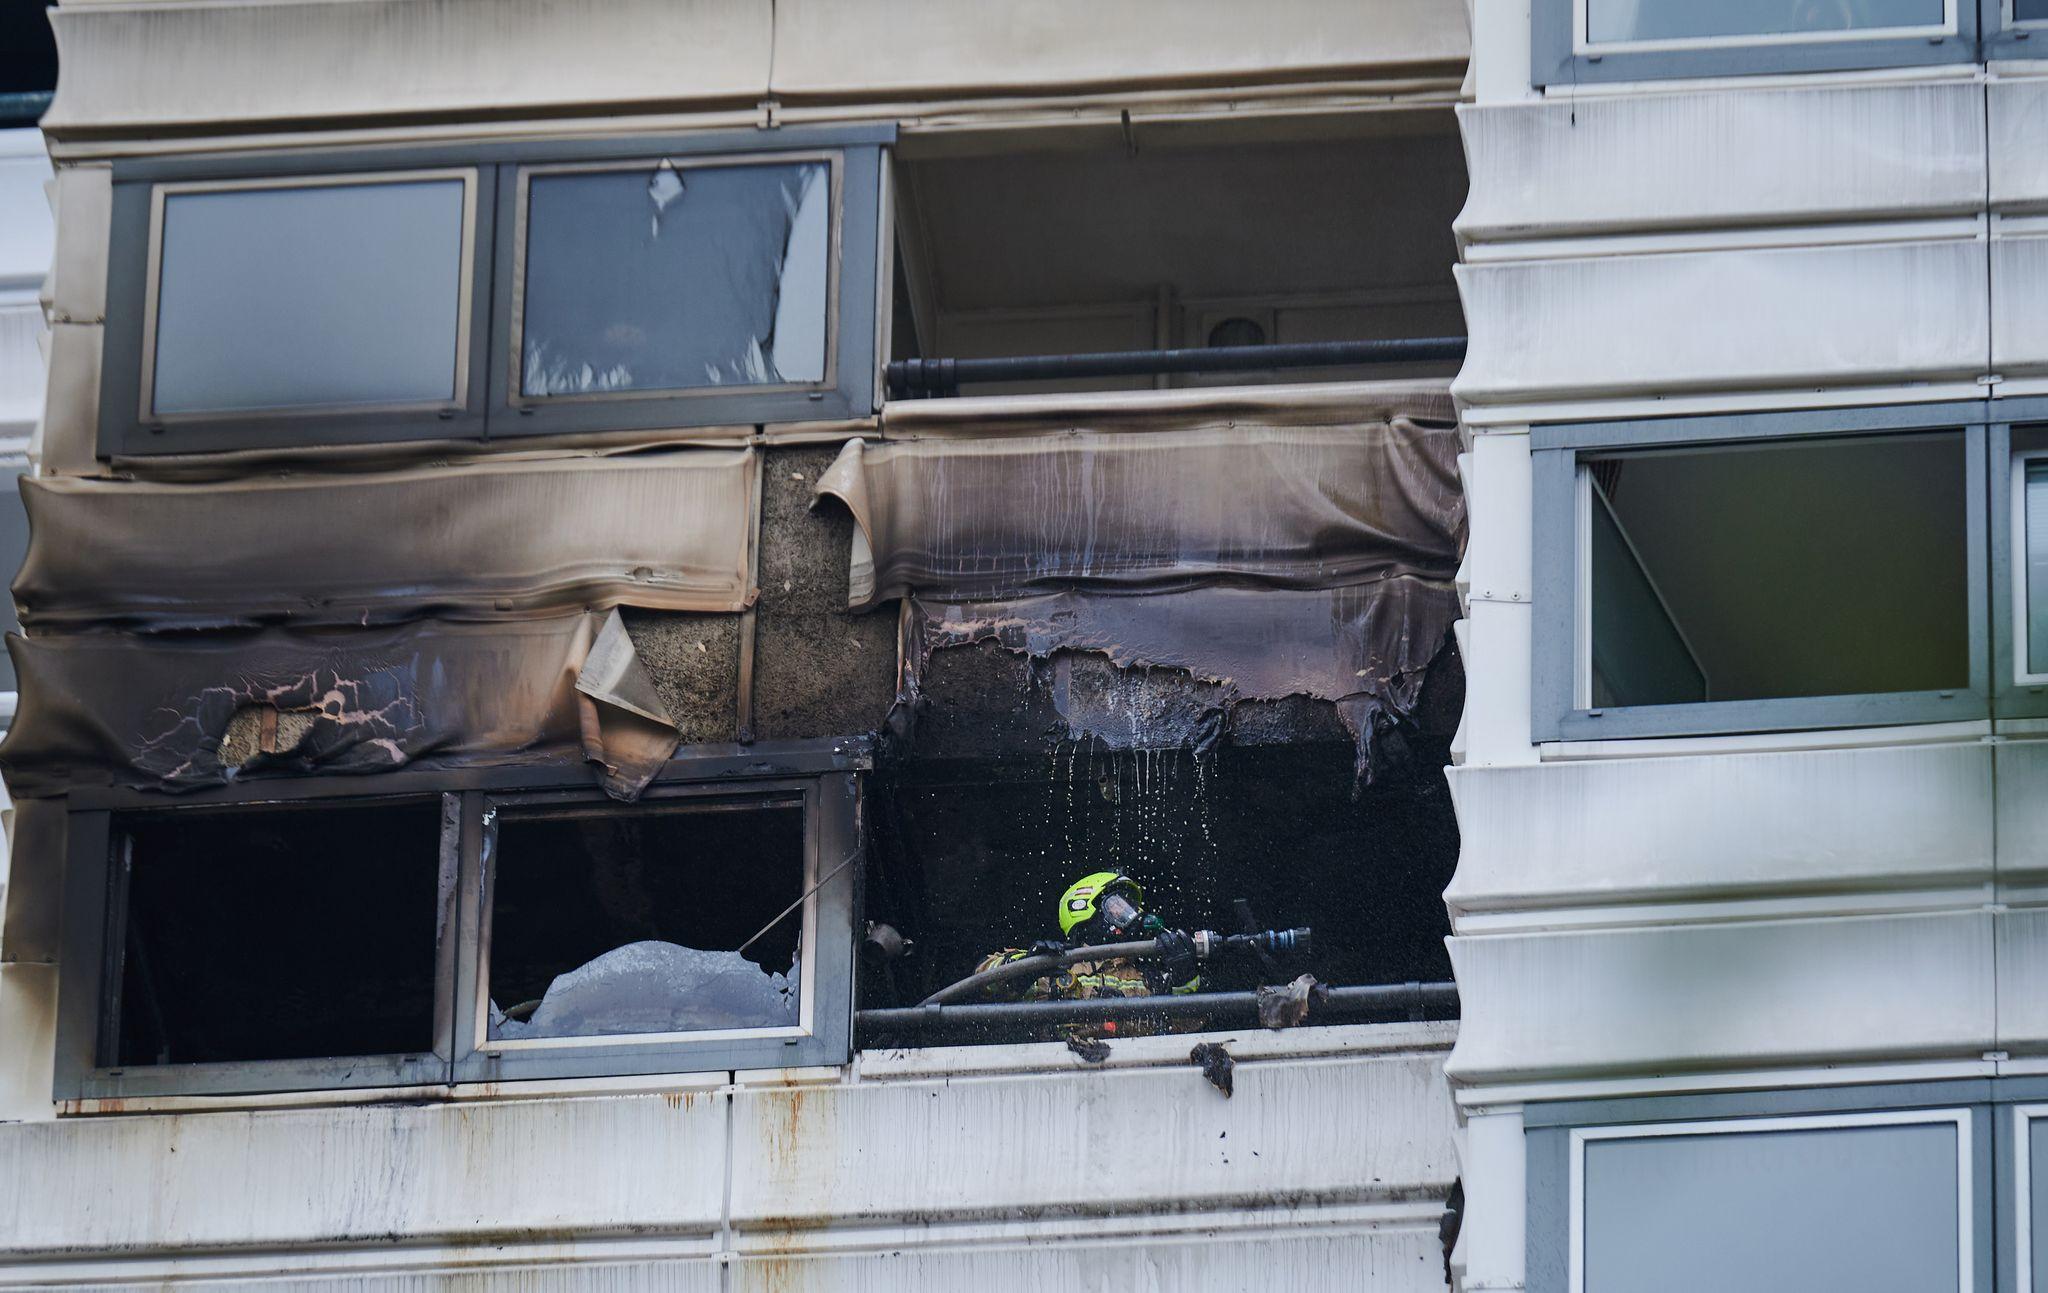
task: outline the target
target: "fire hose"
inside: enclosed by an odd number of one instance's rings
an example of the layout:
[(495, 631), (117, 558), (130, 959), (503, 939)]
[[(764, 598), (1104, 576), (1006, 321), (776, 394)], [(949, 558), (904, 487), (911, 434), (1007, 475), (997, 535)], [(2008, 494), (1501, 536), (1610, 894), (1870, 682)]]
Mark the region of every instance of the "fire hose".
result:
[[(1059, 952), (1021, 958), (969, 976), (935, 992), (918, 1004), (922, 1007), (955, 1002), (1000, 983), (1021, 978), (1038, 978), (1075, 963), (1116, 959), (1157, 960), (1170, 954), (1170, 945), (1176, 936), (1170, 933), (1150, 939), (1069, 948)], [(1313, 933), (1308, 927), (1227, 935), (1207, 930), (1177, 936), (1192, 942), (1197, 959), (1206, 960), (1220, 953), (1240, 951), (1309, 953)]]

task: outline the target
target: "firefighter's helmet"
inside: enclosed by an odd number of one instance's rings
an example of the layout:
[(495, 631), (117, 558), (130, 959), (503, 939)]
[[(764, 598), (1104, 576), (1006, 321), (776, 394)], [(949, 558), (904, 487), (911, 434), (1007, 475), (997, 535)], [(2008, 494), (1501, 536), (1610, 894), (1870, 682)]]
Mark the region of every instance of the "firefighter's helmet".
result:
[[(1132, 916), (1142, 910), (1143, 896), (1140, 886), (1123, 873), (1103, 871), (1090, 874), (1077, 881), (1066, 890), (1060, 901), (1058, 916), (1063, 936), (1071, 937), (1076, 928), (1103, 915), (1102, 903), (1113, 894), (1127, 900)], [(1130, 932), (1122, 927), (1126, 922), (1113, 920), (1109, 922), (1115, 933)]]

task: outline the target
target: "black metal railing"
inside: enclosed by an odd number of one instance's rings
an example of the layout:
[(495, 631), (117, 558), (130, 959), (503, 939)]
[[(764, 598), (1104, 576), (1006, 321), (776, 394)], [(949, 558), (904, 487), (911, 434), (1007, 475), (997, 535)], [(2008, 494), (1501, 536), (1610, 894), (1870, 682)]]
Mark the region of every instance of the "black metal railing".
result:
[[(1202, 1018), (1211, 1026), (1229, 1027), (1258, 1021), (1258, 994), (1254, 992), (1217, 993), (1060, 1001), (942, 1004), (857, 1011), (856, 1022), (863, 1032), (907, 1033), (955, 1028), (1053, 1025), (1135, 1019)], [(1460, 1000), (1455, 982), (1411, 982), (1403, 984), (1326, 988), (1314, 996), (1306, 1023), (1325, 1023), (1360, 1014), (1406, 1012), (1411, 1019), (1422, 1019), (1431, 1011), (1455, 1011)]]
[(1252, 372), (1298, 368), (1462, 361), (1468, 344), (1464, 337), (1438, 337), (1023, 356), (967, 359), (921, 358), (893, 361), (887, 367), (888, 390), (892, 398), (946, 397), (956, 395), (961, 384), (1041, 381), (1174, 374)]

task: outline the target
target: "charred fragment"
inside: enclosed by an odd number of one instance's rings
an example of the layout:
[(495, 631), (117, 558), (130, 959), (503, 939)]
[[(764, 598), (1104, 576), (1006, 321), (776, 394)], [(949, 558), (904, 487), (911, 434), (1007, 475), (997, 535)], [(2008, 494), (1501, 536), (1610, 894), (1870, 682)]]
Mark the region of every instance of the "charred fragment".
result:
[(737, 696), (740, 650), (739, 616), (733, 615), (705, 615), (624, 610), (621, 619), (683, 745), (734, 741), (738, 734)]

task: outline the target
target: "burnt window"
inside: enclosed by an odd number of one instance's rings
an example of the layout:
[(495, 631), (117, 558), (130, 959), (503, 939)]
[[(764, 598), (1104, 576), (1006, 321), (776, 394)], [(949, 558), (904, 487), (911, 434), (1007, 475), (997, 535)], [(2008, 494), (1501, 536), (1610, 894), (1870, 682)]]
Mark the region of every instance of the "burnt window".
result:
[(802, 1023), (801, 900), (805, 886), (804, 812), (801, 798), (676, 801), (633, 809), (596, 805), (502, 813), (494, 820), (490, 875), (487, 1038), (493, 1042), (567, 1038), (798, 1028)]
[(113, 983), (102, 1022), (102, 1060), (121, 1067), (424, 1054), (434, 1049), (436, 1028), (436, 897), (439, 878), (440, 801), (429, 799), (364, 806), (122, 815), (115, 820), (109, 966)]
[(472, 1080), (648, 1074), (844, 1063), (850, 1042), (853, 891), (862, 873), (856, 806), (866, 749), (787, 744), (775, 754), (673, 759), (634, 805), (605, 798), (583, 769), (496, 769), (466, 774), (468, 789), (444, 789), (446, 774), (398, 772), (381, 779), (386, 794), (364, 797), (354, 779), (312, 778), (197, 792), (177, 802), (130, 790), (74, 792), (69, 819), (64, 943), (54, 1087), (60, 1100), (433, 1085)]

